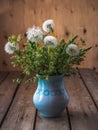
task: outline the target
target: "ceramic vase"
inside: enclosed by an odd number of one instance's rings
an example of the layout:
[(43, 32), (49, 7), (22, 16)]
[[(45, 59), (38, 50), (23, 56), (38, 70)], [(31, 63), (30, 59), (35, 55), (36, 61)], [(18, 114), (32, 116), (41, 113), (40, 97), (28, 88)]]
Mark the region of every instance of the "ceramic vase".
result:
[(40, 116), (45, 117), (59, 117), (62, 113), (67, 105), (68, 105), (69, 99), (69, 95), (64, 85), (64, 76), (62, 75), (58, 75), (60, 76), (49, 76), (49, 79), (47, 80), (42, 79), (38, 80), (38, 85), (33, 97), (33, 102), (38, 111), (39, 111), (40, 115)]

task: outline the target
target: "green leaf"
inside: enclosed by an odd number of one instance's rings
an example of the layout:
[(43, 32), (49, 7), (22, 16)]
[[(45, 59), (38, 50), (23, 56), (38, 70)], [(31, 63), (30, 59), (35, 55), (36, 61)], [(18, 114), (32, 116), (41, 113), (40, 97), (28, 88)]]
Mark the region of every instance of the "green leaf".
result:
[(12, 35), (11, 38), (13, 40), (15, 40), (16, 36), (14, 35)]
[(17, 42), (20, 42), (22, 40), (22, 36), (19, 34), (17, 38)]
[(65, 40), (63, 39), (60, 41), (60, 45), (61, 44), (65, 43)]
[(16, 42), (14, 40), (12, 43), (13, 46), (16, 46)]
[(18, 78), (14, 79), (13, 78), (13, 82), (17, 82), (19, 85), (22, 81), (22, 79)]
[(71, 38), (70, 42), (73, 42), (78, 36), (79, 35), (75, 35)]
[(12, 43), (16, 42), (15, 41), (16, 36), (14, 35), (12, 35), (8, 37), (8, 41)]

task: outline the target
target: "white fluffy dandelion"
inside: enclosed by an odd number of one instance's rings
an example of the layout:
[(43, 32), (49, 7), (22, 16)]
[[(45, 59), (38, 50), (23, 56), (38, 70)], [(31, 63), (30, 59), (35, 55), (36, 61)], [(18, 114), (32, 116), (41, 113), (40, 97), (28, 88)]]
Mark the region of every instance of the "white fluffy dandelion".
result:
[(79, 49), (77, 45), (72, 43), (69, 45), (68, 46), (66, 49), (66, 53), (70, 55), (71, 56), (77, 56), (79, 53)]
[(55, 48), (58, 44), (58, 42), (57, 38), (56, 38), (53, 36), (47, 36), (44, 38), (44, 42), (46, 46), (50, 46), (51, 48)]
[(44, 37), (43, 33), (39, 27), (34, 27), (36, 26), (33, 27), (28, 29), (26, 33), (27, 35), (27, 39), (32, 42), (38, 42), (42, 40), (43, 40), (43, 35)]
[(19, 48), (18, 44), (15, 46), (11, 44), (13, 43), (10, 42), (8, 42), (6, 43), (4, 48), (5, 48), (6, 53), (11, 54), (13, 54), (15, 50), (18, 50)]
[(44, 31), (48, 33), (49, 32), (53, 31), (54, 29), (54, 21), (50, 19), (48, 20), (47, 20), (43, 23), (42, 27)]

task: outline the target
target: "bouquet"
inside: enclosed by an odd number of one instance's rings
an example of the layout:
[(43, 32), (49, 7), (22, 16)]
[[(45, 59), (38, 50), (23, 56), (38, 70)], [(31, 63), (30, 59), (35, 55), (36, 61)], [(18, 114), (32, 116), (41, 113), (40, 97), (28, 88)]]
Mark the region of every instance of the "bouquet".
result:
[[(41, 75), (42, 78), (46, 79), (50, 76), (56, 75), (60, 75), (69, 76), (75, 73), (76, 71), (75, 65), (80, 65), (80, 64), (84, 59), (86, 52), (92, 47), (84, 48), (79, 48), (77, 42), (76, 44), (75, 40), (78, 36), (77, 35), (73, 36), (70, 40), (66, 41), (64, 39), (60, 40), (59, 40), (55, 37), (54, 28), (54, 21), (50, 19), (44, 22), (42, 26), (42, 29), (38, 27), (34, 26), (33, 27), (28, 29), (26, 33), (27, 39), (22, 49), (19, 47), (23, 40), (22, 36), (20, 35), (17, 36), (13, 35), (12, 35), (8, 37), (8, 41), (5, 45), (5, 51), (10, 54), (14, 54), (12, 55), (11, 56), (13, 68), (14, 67), (20, 66), (24, 74), (25, 73), (27, 75), (36, 74)], [(33, 77), (29, 79), (32, 80), (35, 78)], [(43, 28), (43, 32), (42, 30)]]

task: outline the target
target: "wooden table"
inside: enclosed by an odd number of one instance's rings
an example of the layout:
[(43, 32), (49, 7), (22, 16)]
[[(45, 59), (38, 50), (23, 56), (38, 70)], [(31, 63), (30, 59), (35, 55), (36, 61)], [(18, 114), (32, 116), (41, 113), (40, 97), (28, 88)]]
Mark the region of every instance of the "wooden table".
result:
[(96, 74), (93, 70), (85, 69), (80, 69), (77, 75), (70, 77), (65, 78), (65, 85), (69, 93), (70, 97), (70, 101), (68, 106), (65, 110), (61, 117), (57, 118), (44, 118), (40, 117), (38, 112), (35, 108), (32, 102), (32, 97), (34, 92), (36, 88), (36, 84), (25, 84), (26, 77), (24, 77), (21, 84), (13, 83), (12, 80), (14, 78), (20, 77), (20, 72), (0, 72), (0, 130), (98, 130), (98, 74)]

